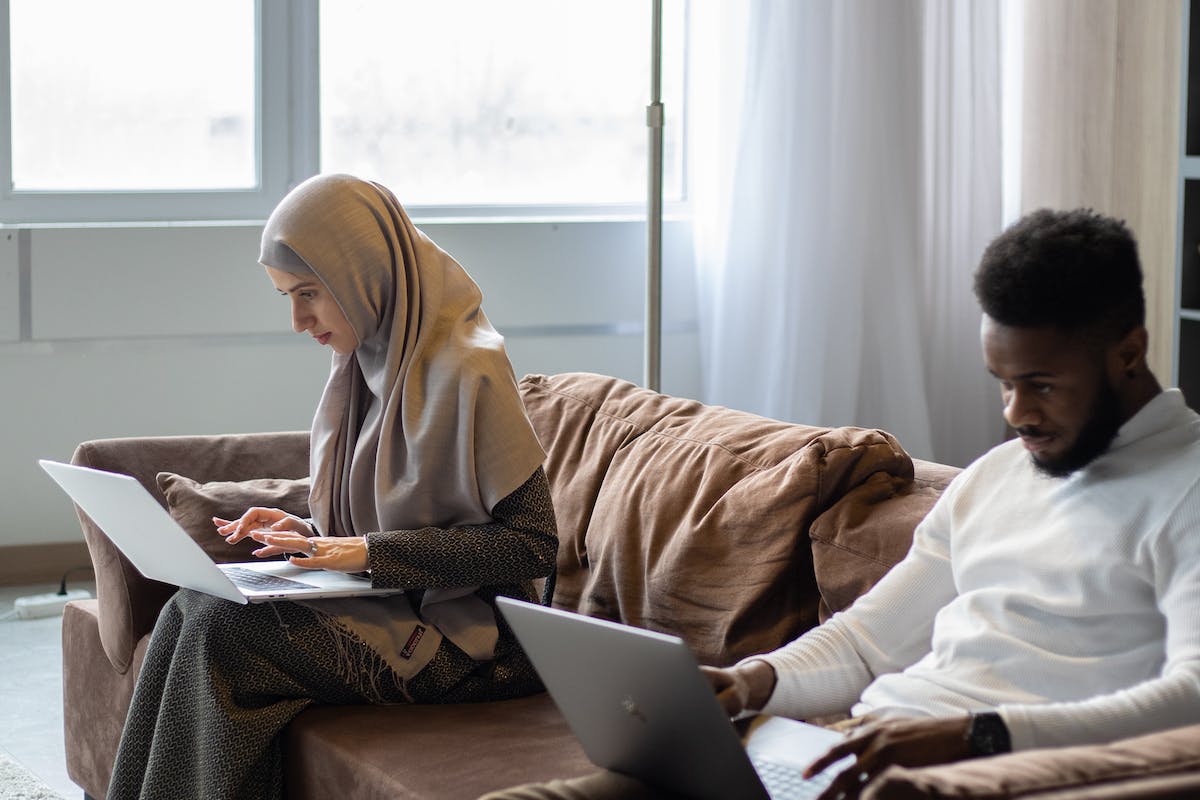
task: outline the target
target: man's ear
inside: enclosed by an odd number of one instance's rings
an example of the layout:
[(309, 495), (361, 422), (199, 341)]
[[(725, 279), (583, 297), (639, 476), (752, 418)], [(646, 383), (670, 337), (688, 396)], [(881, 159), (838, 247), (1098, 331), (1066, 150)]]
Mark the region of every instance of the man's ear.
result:
[(1143, 326), (1136, 326), (1109, 349), (1109, 374), (1114, 386), (1120, 385), (1120, 381), (1137, 377), (1146, 367), (1145, 361), (1148, 350), (1148, 330)]

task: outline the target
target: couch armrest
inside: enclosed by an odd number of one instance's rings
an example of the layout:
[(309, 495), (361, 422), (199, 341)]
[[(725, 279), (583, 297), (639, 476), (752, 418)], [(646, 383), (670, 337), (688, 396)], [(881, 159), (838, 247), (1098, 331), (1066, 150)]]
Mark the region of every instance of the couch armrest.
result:
[[(165, 499), (156, 484), (157, 472), (171, 471), (203, 482), (218, 480), (237, 481), (259, 478), (301, 478), (308, 475), (308, 432), (286, 432), (232, 435), (152, 437), (95, 440), (80, 444), (71, 461), (79, 465), (132, 475), (165, 506)], [(109, 661), (122, 674), (129, 668), (137, 641), (152, 629), (161, 608), (177, 588), (143, 577), (89, 518), (77, 509), (96, 576), (101, 641)]]
[(933, 767), (911, 769), (891, 766), (871, 782), (863, 800), (896, 800), (906, 798), (970, 798), (977, 800), (1000, 798), (1037, 798), (1041, 800), (1080, 800), (1087, 798), (1200, 797), (1200, 724), (1121, 740), (1111, 744), (1039, 749)]

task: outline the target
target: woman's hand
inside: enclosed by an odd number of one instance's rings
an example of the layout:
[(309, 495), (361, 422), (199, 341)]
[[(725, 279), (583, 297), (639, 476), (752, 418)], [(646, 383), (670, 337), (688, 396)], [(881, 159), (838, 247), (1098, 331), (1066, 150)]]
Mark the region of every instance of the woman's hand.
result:
[(251, 531), (258, 529), (273, 531), (291, 531), (311, 537), (314, 533), (310, 525), (304, 520), (276, 508), (255, 507), (248, 510), (237, 520), (231, 521), (213, 516), (213, 521), (219, 535), (223, 536), (229, 544), (235, 544), (250, 535)]
[(365, 537), (331, 537), (309, 536), (299, 532), (256, 529), (249, 532), (249, 537), (265, 546), (253, 552), (256, 556), (267, 557), (283, 553), (297, 553), (288, 559), (291, 564), (308, 569), (326, 569), (349, 573), (365, 571), (368, 567), (368, 555)]

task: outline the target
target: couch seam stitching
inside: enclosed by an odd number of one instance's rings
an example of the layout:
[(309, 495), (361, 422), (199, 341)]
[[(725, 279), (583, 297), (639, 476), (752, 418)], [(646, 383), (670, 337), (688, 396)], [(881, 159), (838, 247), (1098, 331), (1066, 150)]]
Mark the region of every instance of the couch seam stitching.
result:
[(813, 543), (821, 544), (848, 553), (867, 559), (881, 566), (889, 567), (894, 566), (894, 563), (888, 562), (875, 556), (868, 554), (833, 541), (814, 536), (810, 532), (810, 538)]

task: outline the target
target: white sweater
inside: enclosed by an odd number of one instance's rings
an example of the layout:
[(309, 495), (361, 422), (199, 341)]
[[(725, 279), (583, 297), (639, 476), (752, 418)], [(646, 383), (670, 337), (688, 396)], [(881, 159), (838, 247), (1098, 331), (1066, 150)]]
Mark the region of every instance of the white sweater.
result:
[(760, 657), (775, 666), (778, 682), (765, 712), (802, 718), (852, 709), (853, 715), (920, 716), (961, 714), (970, 710), (997, 709), (1010, 729), (1014, 749), (1102, 742), (1200, 721), (1200, 417), (1188, 409), (1177, 389), (1160, 394), (1125, 424), (1106, 453), (1070, 477), (1050, 478), (1037, 473), (1019, 440), (1001, 444), (962, 472), (919, 526), (909, 555), (851, 607), (781, 649)]

